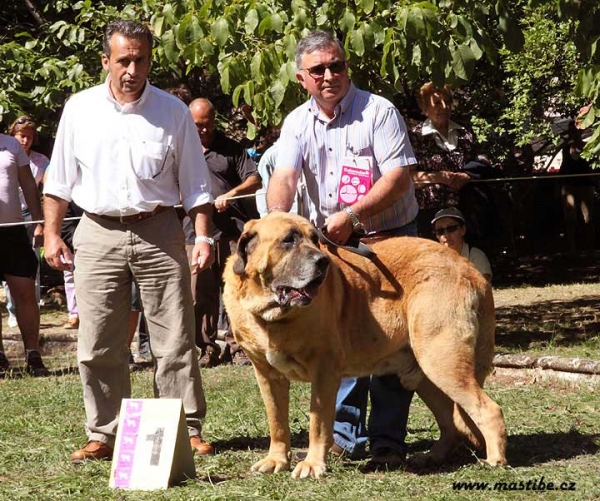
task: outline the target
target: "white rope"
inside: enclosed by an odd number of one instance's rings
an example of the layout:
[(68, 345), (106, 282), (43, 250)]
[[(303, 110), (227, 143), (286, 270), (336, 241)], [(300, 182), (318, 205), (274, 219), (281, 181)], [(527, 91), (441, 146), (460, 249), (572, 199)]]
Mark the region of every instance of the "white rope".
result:
[[(554, 174), (538, 176), (515, 177), (503, 178), (481, 179), (470, 179), (467, 184), (478, 183), (501, 183), (519, 181), (554, 180), (559, 179), (574, 178), (595, 177), (600, 176), (600, 172), (596, 173), (580, 174)], [(0, 228), (29, 225), (44, 223), (44, 220), (38, 220), (34, 221), (29, 221), (6, 223), (0, 223)], [(221, 200), (233, 200), (245, 198), (251, 198), (259, 196), (266, 196), (266, 193), (254, 193), (252, 194), (238, 195), (233, 197), (221, 198)], [(442, 183), (431, 181), (420, 181), (415, 183), (418, 185), (440, 184)], [(64, 221), (72, 221), (82, 219), (79, 217), (70, 217), (63, 220)], [(177, 205), (176, 208), (181, 208), (181, 205)]]

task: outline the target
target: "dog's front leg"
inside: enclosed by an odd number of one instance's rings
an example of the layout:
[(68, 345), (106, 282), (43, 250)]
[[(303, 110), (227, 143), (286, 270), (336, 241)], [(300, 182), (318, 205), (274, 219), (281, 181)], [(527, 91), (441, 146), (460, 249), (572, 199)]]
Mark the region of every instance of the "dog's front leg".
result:
[(289, 380), (269, 366), (261, 367), (255, 362), (254, 366), (256, 376), (264, 403), (266, 408), (270, 432), (270, 444), (268, 456), (252, 466), (251, 470), (263, 473), (276, 473), (290, 470), (290, 439), (289, 416), (289, 390), (290, 384)]
[(293, 478), (306, 478), (310, 476), (319, 478), (326, 473), (326, 460), (328, 452), (333, 443), (333, 430), (336, 396), (341, 380), (334, 372), (331, 366), (330, 357), (322, 357), (323, 366), (316, 369), (312, 378), (309, 432), (309, 446), (306, 458), (297, 464), (292, 473)]

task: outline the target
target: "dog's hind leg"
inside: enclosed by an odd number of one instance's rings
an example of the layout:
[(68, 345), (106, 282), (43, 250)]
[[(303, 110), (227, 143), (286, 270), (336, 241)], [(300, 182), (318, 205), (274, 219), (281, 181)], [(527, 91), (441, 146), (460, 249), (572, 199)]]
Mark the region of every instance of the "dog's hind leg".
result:
[(463, 348), (464, 352), (455, 348), (453, 352), (446, 352), (444, 357), (435, 359), (427, 358), (419, 360), (420, 365), (424, 373), (431, 381), (435, 385), (463, 409), (482, 435), (486, 446), (486, 462), (492, 466), (503, 465), (507, 464), (505, 454), (507, 435), (502, 409), (483, 391), (475, 377), (471, 354), (468, 347)]
[(421, 398), (432, 412), (436, 420), (440, 430), (440, 437), (434, 444), (430, 451), (424, 454), (415, 454), (410, 458), (409, 463), (413, 468), (422, 469), (442, 464), (447, 456), (453, 451), (460, 442), (460, 434), (453, 419), (454, 402), (437, 387), (428, 378), (423, 378), (416, 391)]
[(254, 367), (256, 376), (267, 413), (270, 432), (270, 445), (267, 457), (255, 463), (250, 470), (264, 473), (276, 473), (289, 470), (290, 462), (291, 438), (289, 424), (289, 391), (290, 381), (267, 364), (260, 364), (255, 362)]

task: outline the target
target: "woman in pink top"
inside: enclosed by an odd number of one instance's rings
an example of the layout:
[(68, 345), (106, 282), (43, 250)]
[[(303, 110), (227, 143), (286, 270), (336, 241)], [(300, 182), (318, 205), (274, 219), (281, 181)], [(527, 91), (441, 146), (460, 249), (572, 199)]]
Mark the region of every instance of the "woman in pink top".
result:
[[(37, 137), (37, 130), (35, 122), (28, 116), (20, 116), (10, 125), (8, 131), (9, 135), (15, 137), (28, 155), (33, 176), (39, 189), (41, 185), (44, 173), (49, 163), (49, 159), (44, 155), (30, 149)], [(7, 300), (7, 310), (9, 314), (8, 323), (9, 327), (17, 327), (17, 320), (15, 314), (15, 308), (8, 287), (4, 283), (4, 289)], [(21, 189), (19, 187), (19, 196), (21, 205), (21, 209), (24, 220), (31, 220), (31, 215), (26, 203)], [(40, 295), (39, 272), (38, 272), (36, 282), (36, 297), (39, 303)], [(33, 241), (33, 226), (28, 226), (28, 234)], [(39, 246), (40, 243), (32, 242), (39, 260), (39, 253), (36, 244)]]

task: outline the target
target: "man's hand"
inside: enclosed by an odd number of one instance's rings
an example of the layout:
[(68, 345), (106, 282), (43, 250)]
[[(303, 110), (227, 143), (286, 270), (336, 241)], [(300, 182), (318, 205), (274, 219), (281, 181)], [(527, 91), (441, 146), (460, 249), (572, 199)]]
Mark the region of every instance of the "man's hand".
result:
[(43, 236), (44, 230), (44, 228), (42, 224), (38, 223), (35, 227), (33, 235), (33, 246), (36, 248), (43, 246), (44, 240)]
[(70, 250), (59, 235), (47, 232), (44, 233), (44, 256), (49, 265), (53, 268), (59, 270), (73, 270), (73, 255)]
[(327, 236), (330, 240), (339, 245), (345, 244), (353, 231), (353, 227), (348, 214), (346, 211), (340, 211), (333, 214), (327, 218), (325, 222), (327, 230)]
[(230, 196), (228, 193), (226, 193), (215, 198), (214, 205), (217, 212), (222, 212), (226, 210), (227, 206), (231, 203)]
[(192, 252), (191, 273), (196, 274), (209, 268), (214, 263), (215, 259), (214, 251), (212, 245), (206, 242), (199, 242), (194, 245)]
[(445, 182), (444, 183), (454, 190), (458, 191), (470, 181), (471, 177), (467, 173), (463, 172), (458, 172), (444, 171)]

